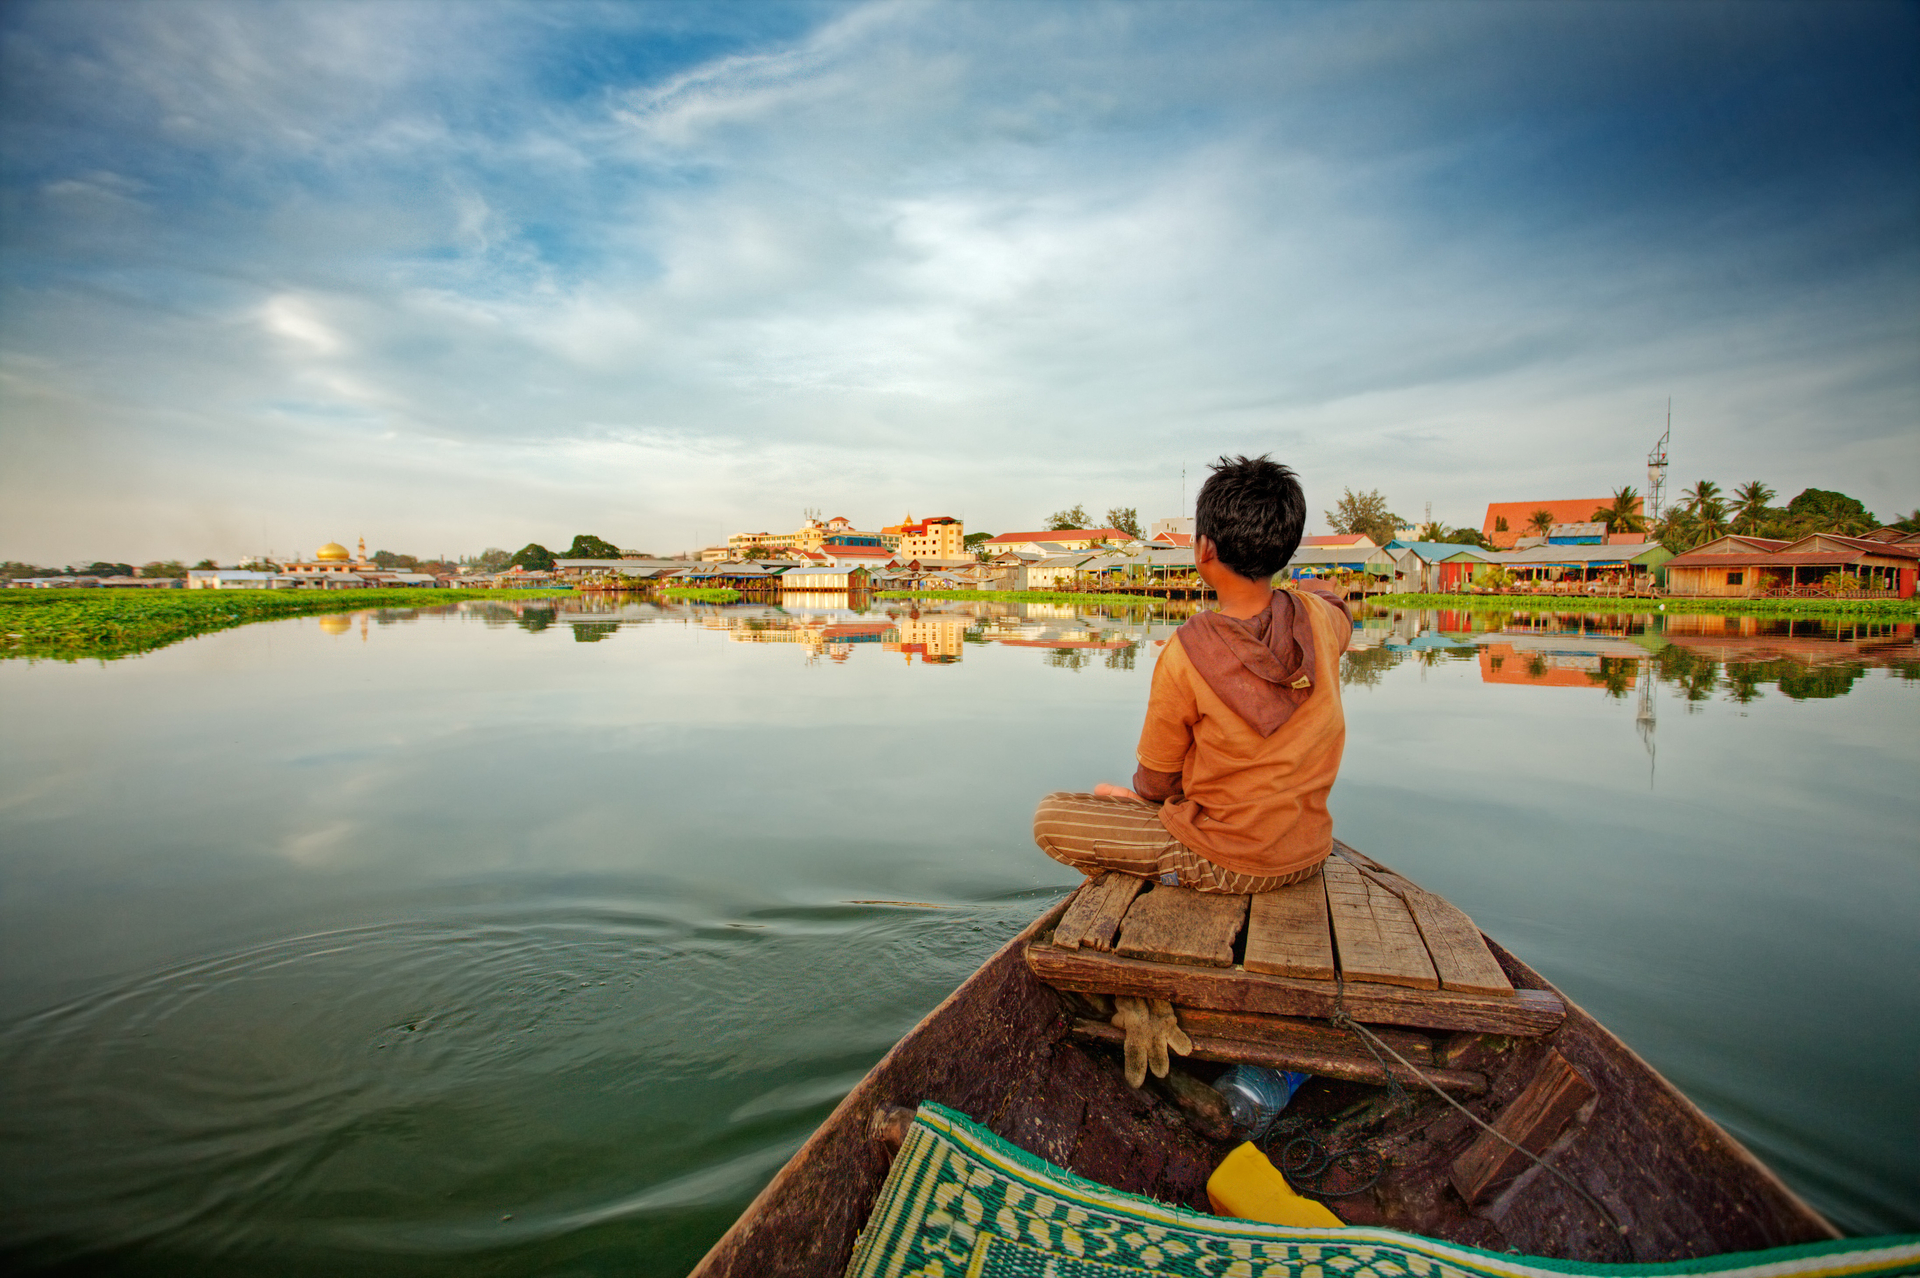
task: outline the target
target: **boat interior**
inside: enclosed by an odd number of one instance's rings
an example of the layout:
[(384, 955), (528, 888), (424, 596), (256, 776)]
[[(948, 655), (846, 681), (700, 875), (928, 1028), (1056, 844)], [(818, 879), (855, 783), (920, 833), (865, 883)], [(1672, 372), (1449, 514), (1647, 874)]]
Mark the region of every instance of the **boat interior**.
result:
[[(1111, 873), (1088, 881), (1016, 937), (883, 1058), (712, 1250), (695, 1274), (839, 1274), (914, 1107), (930, 1099), (965, 1114), (1032, 1154), (1101, 1184), (1207, 1212), (1207, 1178), (1238, 1142), (1213, 1081), (1233, 1063), (1313, 1074), (1259, 1145), (1300, 1191), (1323, 1202), (1346, 1224), (1384, 1226), (1495, 1251), (1604, 1263), (1667, 1261), (1836, 1238), (1833, 1228), (1633, 1052), (1445, 900), (1339, 842), (1319, 877), (1253, 897), (1203, 893)], [(1127, 1083), (1117, 999), (1169, 1004), (1192, 1049), (1138, 1089)]]

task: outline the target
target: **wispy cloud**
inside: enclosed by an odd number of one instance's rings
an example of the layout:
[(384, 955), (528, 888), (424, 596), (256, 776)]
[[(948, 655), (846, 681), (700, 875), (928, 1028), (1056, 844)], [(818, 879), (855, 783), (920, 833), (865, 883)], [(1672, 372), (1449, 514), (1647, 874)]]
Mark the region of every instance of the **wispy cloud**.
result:
[(939, 507), (993, 530), (1078, 500), (1172, 514), (1180, 466), (1243, 448), (1285, 455), (1327, 499), (1350, 483), (1464, 522), (1491, 498), (1582, 493), (1634, 481), (1668, 394), (1679, 418), (1676, 459), (1690, 474), (1846, 489), (1887, 514), (1920, 491), (1920, 147), (1916, 11), (1896, 5), (1022, 5), (673, 5), (16, 4), (0, 16), (5, 156), (0, 274), (1, 550), (44, 559), (293, 550), (347, 533), (416, 552), (600, 534), (662, 550), (829, 505), (865, 522)]

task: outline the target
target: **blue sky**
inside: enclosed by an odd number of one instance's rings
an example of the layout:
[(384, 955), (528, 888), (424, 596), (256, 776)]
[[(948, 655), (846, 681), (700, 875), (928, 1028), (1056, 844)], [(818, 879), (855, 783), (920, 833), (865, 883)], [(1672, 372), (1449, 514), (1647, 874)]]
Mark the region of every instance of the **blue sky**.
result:
[(1398, 512), (1477, 524), (1487, 501), (1581, 496), (1644, 480), (1644, 457), (1674, 400), (1674, 489), (1701, 478), (1847, 490), (1885, 517), (1920, 505), (1920, 6), (1888, 3), (812, 4), (63, 3), (0, 8), (0, 556), (47, 562), (308, 551), (329, 538), (430, 555), (598, 533), (629, 547), (671, 553), (745, 529), (792, 527), (808, 506), (867, 525), (947, 512), (984, 531), (1022, 529), (1075, 502), (1171, 516), (1220, 452), (1270, 452), (1300, 469), (1317, 513), (1348, 487), (1382, 489)]

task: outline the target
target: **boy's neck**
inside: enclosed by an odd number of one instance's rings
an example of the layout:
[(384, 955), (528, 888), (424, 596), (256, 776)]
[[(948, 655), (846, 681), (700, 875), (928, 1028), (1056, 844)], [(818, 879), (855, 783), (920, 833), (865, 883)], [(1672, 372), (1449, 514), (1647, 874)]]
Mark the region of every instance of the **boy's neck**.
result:
[(1250, 580), (1229, 572), (1222, 575), (1225, 579), (1214, 585), (1221, 611), (1226, 615), (1238, 619), (1248, 619), (1258, 616), (1270, 608), (1274, 591), (1269, 582)]
[(1246, 578), (1230, 569), (1218, 558), (1217, 550), (1207, 537), (1196, 538), (1196, 567), (1201, 578), (1215, 592), (1222, 613), (1235, 619), (1249, 619), (1259, 615), (1271, 606), (1273, 591), (1271, 581)]

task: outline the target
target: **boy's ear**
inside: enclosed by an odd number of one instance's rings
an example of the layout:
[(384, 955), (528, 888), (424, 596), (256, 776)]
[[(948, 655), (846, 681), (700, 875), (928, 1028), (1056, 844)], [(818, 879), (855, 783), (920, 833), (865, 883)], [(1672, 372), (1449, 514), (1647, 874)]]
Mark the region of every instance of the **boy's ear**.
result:
[(1212, 561), (1218, 558), (1217, 548), (1211, 538), (1197, 535), (1194, 540), (1195, 563)]

